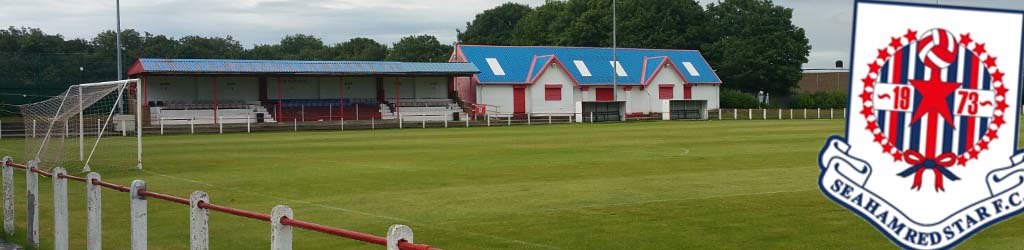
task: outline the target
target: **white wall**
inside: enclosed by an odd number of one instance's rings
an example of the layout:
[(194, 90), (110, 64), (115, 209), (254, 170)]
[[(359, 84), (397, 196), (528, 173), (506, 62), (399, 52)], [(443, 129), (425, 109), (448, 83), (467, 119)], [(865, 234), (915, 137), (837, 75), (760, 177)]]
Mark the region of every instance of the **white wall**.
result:
[(147, 101), (158, 101), (178, 103), (181, 102), (192, 102), (196, 100), (196, 77), (161, 76), (151, 76), (146, 78)]
[(697, 85), (693, 85), (692, 90), (692, 100), (707, 100), (707, 109), (718, 109), (720, 106), (720, 85), (706, 84), (701, 84)]
[[(477, 99), (480, 104), (492, 105), (500, 107), (497, 112), (504, 113), (510, 113), (514, 111), (513, 106), (513, 85), (477, 85), (479, 86)], [(492, 107), (488, 107), (488, 112), (493, 112)]]
[[(526, 102), (527, 112), (532, 113), (569, 113), (574, 112), (575, 107), (574, 102), (574, 89), (576, 88), (571, 79), (563, 69), (552, 64), (548, 70), (537, 80), (535, 84), (531, 85), (526, 88), (527, 95)], [(546, 86), (553, 84), (561, 85), (561, 100), (545, 100)], [(507, 110), (512, 110), (511, 105)]]
[(259, 101), (259, 81), (258, 77), (217, 77), (217, 98), (219, 102), (236, 102)]
[[(447, 77), (400, 77), (399, 90), (402, 99), (444, 99), (448, 98), (447, 81)], [(385, 98), (392, 101), (395, 97), (395, 77), (384, 77), (384, 82)]]

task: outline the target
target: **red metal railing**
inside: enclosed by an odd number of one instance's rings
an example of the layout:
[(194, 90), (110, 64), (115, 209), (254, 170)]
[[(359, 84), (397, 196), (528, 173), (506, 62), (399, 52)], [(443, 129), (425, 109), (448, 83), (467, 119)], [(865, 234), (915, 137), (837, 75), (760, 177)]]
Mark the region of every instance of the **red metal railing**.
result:
[[(387, 245), (387, 238), (379, 236), (343, 229), (285, 217), (280, 220), (282, 224), (319, 232), (374, 244), (381, 245)], [(269, 222), (271, 221), (271, 216), (267, 214), (249, 211), (205, 202), (198, 202), (197, 207), (220, 212), (227, 214)], [(139, 195), (185, 205), (190, 205), (190, 199), (144, 190), (138, 190)], [(403, 241), (398, 243), (398, 247), (403, 250), (436, 250), (438, 249), (430, 245), (410, 243)], [(92, 181), (92, 184), (122, 192), (130, 192), (132, 188), (125, 186), (103, 181), (97, 179)], [(80, 182), (85, 183), (88, 179), (81, 177), (63, 174), (58, 174), (56, 178), (63, 178)], [(34, 167), (31, 171), (47, 177), (53, 178), (52, 173)], [(24, 170), (29, 169), (23, 164), (9, 162), (7, 166)]]

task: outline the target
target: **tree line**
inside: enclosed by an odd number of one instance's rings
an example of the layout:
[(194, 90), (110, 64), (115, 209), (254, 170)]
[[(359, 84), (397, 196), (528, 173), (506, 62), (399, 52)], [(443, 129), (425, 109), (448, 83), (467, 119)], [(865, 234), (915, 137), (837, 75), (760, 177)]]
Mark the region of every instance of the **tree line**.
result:
[[(807, 62), (810, 46), (803, 29), (792, 24), (792, 10), (775, 4), (768, 0), (724, 0), (704, 6), (693, 0), (622, 0), (617, 2), (618, 42), (619, 47), (700, 50), (723, 81), (725, 87), (747, 92), (766, 91), (776, 96), (789, 94), (801, 77), (801, 65)], [(409, 35), (389, 46), (368, 38), (358, 37), (339, 43), (328, 43), (317, 37), (303, 34), (287, 35), (276, 44), (257, 44), (248, 49), (231, 36), (217, 37), (185, 36), (178, 38), (129, 29), (121, 31), (125, 70), (138, 58), (269, 59), (312, 60), (409, 61), (446, 62), (452, 51), (452, 46), (440, 43), (433, 35)], [(66, 39), (58, 34), (49, 34), (37, 28), (9, 27), (0, 31), (0, 103), (18, 104), (58, 94), (70, 84), (116, 79), (116, 35), (110, 30), (101, 32), (91, 39)], [(468, 44), (582, 46), (607, 47), (612, 45), (611, 0), (553, 0), (536, 7), (513, 3), (506, 3), (481, 12), (462, 29), (457, 30), (457, 41)]]

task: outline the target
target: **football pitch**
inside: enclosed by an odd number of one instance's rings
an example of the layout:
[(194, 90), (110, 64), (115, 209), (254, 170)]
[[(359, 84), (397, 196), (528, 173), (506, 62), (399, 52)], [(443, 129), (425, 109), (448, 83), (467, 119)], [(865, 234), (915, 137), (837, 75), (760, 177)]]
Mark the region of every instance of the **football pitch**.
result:
[[(863, 220), (828, 200), (817, 189), (817, 154), (828, 135), (843, 133), (844, 123), (838, 120), (655, 122), (400, 130), (291, 132), (145, 136), (145, 172), (124, 168), (97, 168), (105, 180), (127, 186), (133, 179), (147, 180), (148, 190), (185, 197), (195, 190), (208, 191), (212, 203), (266, 213), (276, 204), (290, 205), (298, 219), (384, 236), (390, 224), (406, 224), (414, 229), (416, 242), (447, 249), (892, 249), (898, 248)], [(210, 212), (210, 245), (212, 249), (264, 249), (269, 247), (270, 223)], [(184, 249), (189, 247), (189, 208), (181, 205), (152, 199), (149, 203), (149, 249)], [(103, 189), (103, 245), (105, 249), (129, 249), (128, 193)], [(1014, 218), (993, 226), (960, 245), (961, 249), (1020, 249), (1024, 218)], [(294, 230), (295, 249), (385, 249), (378, 246), (304, 230)], [(85, 189), (83, 183), (69, 182), (71, 248), (85, 249)], [(42, 249), (52, 248), (53, 217), (51, 180), (40, 178)], [(16, 171), (17, 234), (11, 241), (25, 244), (25, 209), (24, 172)], [(4, 137), (0, 143), (0, 154), (20, 157), (23, 140)], [(113, 138), (109, 144), (132, 138)]]

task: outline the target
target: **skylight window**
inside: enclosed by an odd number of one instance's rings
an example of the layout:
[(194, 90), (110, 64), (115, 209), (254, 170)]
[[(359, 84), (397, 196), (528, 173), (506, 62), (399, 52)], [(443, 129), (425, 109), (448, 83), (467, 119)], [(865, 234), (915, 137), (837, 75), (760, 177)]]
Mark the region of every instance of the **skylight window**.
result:
[(494, 75), (501, 76), (502, 76), (506, 75), (502, 67), (496, 58), (486, 58), (487, 63)]
[(699, 73), (691, 62), (688, 62), (684, 61), (682, 63), (684, 67), (691, 76), (700, 76), (700, 74)]
[(616, 71), (616, 74), (621, 77), (625, 77), (628, 76), (626, 72), (619, 61), (609, 61), (609, 62)]
[(585, 63), (581, 60), (574, 60), (574, 63), (577, 68), (582, 76), (588, 77), (592, 76), (592, 75)]

